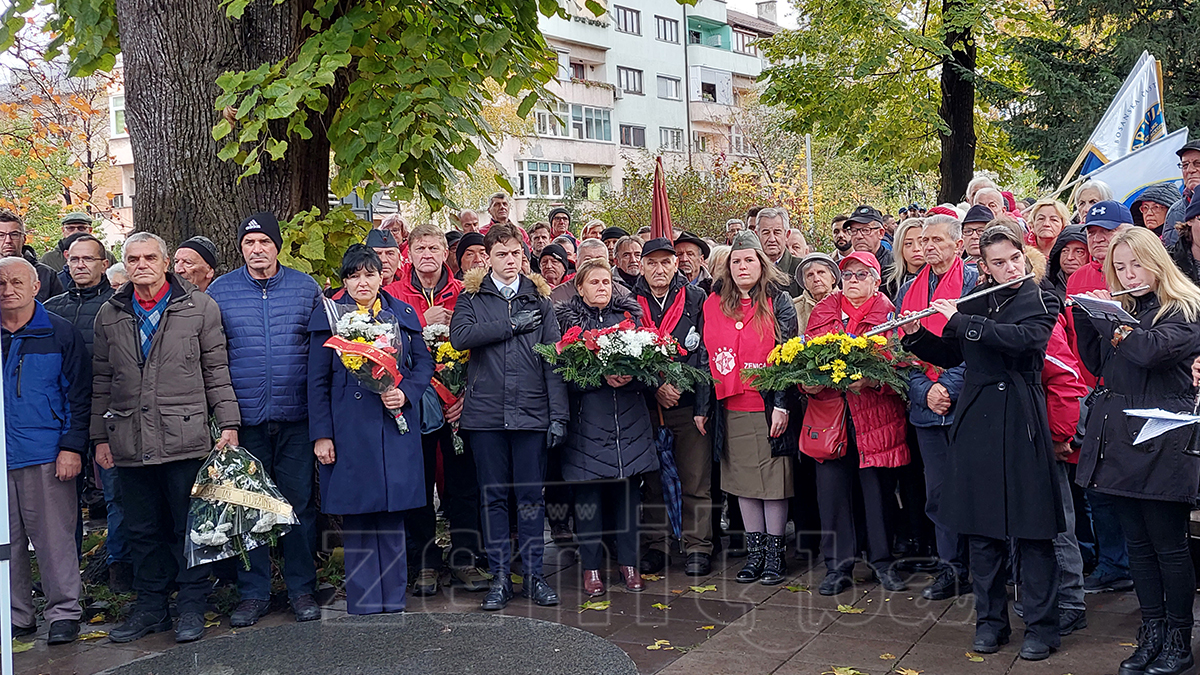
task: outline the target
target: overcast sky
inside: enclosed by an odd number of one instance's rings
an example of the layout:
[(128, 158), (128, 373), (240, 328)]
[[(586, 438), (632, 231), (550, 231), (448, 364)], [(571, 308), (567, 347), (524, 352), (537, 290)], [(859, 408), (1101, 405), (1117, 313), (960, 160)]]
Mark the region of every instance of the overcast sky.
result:
[[(777, 22), (781, 25), (788, 28), (794, 28), (797, 26), (795, 9), (789, 0), (777, 0)], [(728, 7), (746, 14), (757, 15), (756, 0), (727, 0)]]

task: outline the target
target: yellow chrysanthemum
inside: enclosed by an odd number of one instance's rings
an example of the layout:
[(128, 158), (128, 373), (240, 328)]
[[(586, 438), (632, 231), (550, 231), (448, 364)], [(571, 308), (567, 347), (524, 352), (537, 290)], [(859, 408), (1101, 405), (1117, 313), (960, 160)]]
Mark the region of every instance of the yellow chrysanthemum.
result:
[(769, 365), (776, 365), (780, 362), (779, 359), (781, 347), (780, 345), (776, 345), (771, 351), (767, 357), (767, 361)]
[(436, 356), (437, 363), (446, 363), (466, 360), (466, 353), (458, 351), (447, 341), (439, 345)]
[(887, 340), (882, 336), (877, 335), (872, 337), (869, 339), (879, 346), (884, 346), (887, 344)]
[(862, 379), (863, 375), (859, 372), (857, 372), (850, 375), (850, 379), (856, 381)]
[(365, 357), (354, 354), (343, 354), (341, 357), (342, 364), (349, 370), (357, 370), (363, 366), (366, 361)]

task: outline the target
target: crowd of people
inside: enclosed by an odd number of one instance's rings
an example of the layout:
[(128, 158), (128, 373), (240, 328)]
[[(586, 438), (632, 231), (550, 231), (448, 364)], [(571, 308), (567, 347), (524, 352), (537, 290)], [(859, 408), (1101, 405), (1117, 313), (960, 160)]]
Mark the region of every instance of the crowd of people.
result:
[[(612, 582), (634, 592), (672, 563), (696, 578), (710, 574), (716, 552), (745, 558), (737, 583), (780, 584), (794, 555), (824, 561), (820, 595), (840, 595), (855, 584), (851, 569), (862, 561), (886, 591), (905, 591), (915, 570), (935, 575), (920, 594), (937, 601), (973, 592), (977, 617), (973, 651), (994, 653), (1011, 638), (1007, 582), (1015, 582), (1025, 630), (1020, 657), (1044, 660), (1067, 634), (1087, 627), (1086, 593), (1135, 590), (1144, 622), (1121, 673), (1177, 674), (1191, 669), (1194, 578), (1187, 527), (1200, 482), (1191, 426), (1134, 445), (1140, 425), (1124, 409), (1194, 409), (1200, 368), (1200, 198), (1200, 142), (1179, 150), (1186, 187), (1154, 186), (1126, 209), (1101, 182), (1083, 182), (1064, 203), (1052, 198), (1019, 202), (986, 177), (973, 180), (962, 203), (900, 209), (899, 219), (863, 204), (831, 221), (831, 251), (813, 251), (785, 208), (765, 206), (728, 221), (721, 241), (678, 230), (659, 238), (592, 220), (577, 228), (564, 207), (523, 228), (510, 220), (510, 197), (493, 194), (484, 213), (464, 211), (451, 231), (390, 216), (344, 254), (339, 282), (327, 288), (277, 260), (284, 243), (275, 215), (256, 213), (237, 226), (243, 265), (224, 274), (214, 242), (195, 236), (174, 247), (149, 232), (128, 236), (117, 264), (83, 213), (63, 219), (63, 240), (38, 260), (27, 246), (20, 217), (0, 211), (0, 280), (15, 636), (36, 631), (29, 545), (36, 551), (51, 645), (76, 640), (81, 617), (76, 476), (95, 472), (107, 505), (110, 585), (137, 591), (131, 615), (109, 638), (122, 643), (173, 627), (180, 643), (200, 638), (211, 569), (183, 561), (190, 487), (211, 447), (241, 446), (256, 455), (300, 520), (277, 544), (288, 597), (297, 621), (316, 620), (317, 513), (341, 516), (349, 613), (402, 612), (408, 595), (433, 596), (447, 584), (482, 594), (481, 609), (500, 610), (514, 599), (514, 559), (519, 559), (522, 595), (540, 606), (557, 606), (560, 598), (543, 573), (544, 531), (561, 545), (577, 544), (585, 594), (600, 597)], [(846, 391), (818, 386), (759, 392), (741, 371), (763, 366), (774, 348), (796, 336), (859, 335), (899, 317), (888, 333), (920, 360), (909, 376), (906, 398), (882, 383), (859, 379)], [(575, 329), (605, 329), (627, 319), (679, 342), (679, 359), (712, 375), (712, 385), (688, 391), (610, 374), (597, 388), (568, 382), (533, 349)], [(388, 318), (399, 328), (399, 384), (378, 394), (363, 386), (324, 343), (334, 331), (338, 306)], [(260, 546), (236, 575), (240, 600), (230, 619), (234, 628), (255, 624), (270, 608), (272, 561)], [(435, 365), (423, 335), (436, 326), (469, 358), (464, 395), (445, 402), (430, 387)], [(655, 434), (663, 426), (672, 433), (681, 494), (664, 496)], [(1114, 300), (1134, 323), (1089, 314), (1068, 296)], [(672, 537), (664, 503), (682, 502), (682, 536)], [(438, 544), (436, 502), (450, 527), (449, 547)], [(177, 622), (167, 609), (176, 590)]]

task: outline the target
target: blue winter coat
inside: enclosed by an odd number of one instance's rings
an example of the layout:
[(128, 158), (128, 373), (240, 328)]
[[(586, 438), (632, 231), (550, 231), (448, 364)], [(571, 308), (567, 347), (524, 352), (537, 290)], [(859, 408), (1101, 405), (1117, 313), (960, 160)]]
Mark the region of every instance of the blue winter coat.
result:
[(12, 339), (3, 356), (4, 414), (8, 470), (55, 462), (60, 449), (83, 454), (87, 449), (91, 394), (91, 360), (81, 334), (69, 321), (49, 312), (38, 301), (31, 321), (14, 334), (4, 336), (6, 344)]
[(333, 349), (321, 346), (333, 334), (323, 305), (313, 311), (310, 326), (312, 347), (308, 360), (309, 427), (311, 439), (332, 438), (334, 443), (335, 463), (319, 465), (322, 512), (332, 514), (360, 514), (403, 511), (425, 505), (424, 471), (420, 427), (419, 403), (434, 373), (433, 361), (422, 338), (422, 328), (413, 307), (381, 291), (383, 310), (396, 318), (401, 330), (400, 373), (404, 379), (398, 387), (406, 397), (403, 413), (410, 431), (402, 435), (377, 394), (361, 386), (353, 374), (347, 371)]
[[(910, 376), (909, 389), (909, 418), (914, 427), (925, 428), (953, 425), (955, 408), (964, 385), (965, 367), (961, 365), (943, 370), (937, 382), (945, 387), (951, 400), (951, 407), (946, 416), (939, 415), (930, 410), (926, 402), (929, 391), (935, 383), (921, 370), (914, 370)], [(966, 263), (963, 267), (963, 287), (960, 297), (971, 292), (978, 283), (978, 268), (974, 265)], [(895, 306), (899, 308), (916, 278), (904, 284), (896, 295)], [(936, 282), (931, 272), (929, 279), (935, 289)], [(928, 296), (932, 297), (932, 287)]]
[(307, 370), (309, 346), (309, 325), (314, 309), (320, 304), (321, 290), (311, 277), (299, 271), (280, 265), (277, 273), (267, 281), (265, 288), (252, 278), (245, 266), (219, 277), (208, 287), (207, 294), (217, 302), (228, 341), (229, 368), (244, 427), (268, 422), (293, 422), (305, 419), (308, 413), (307, 398)]

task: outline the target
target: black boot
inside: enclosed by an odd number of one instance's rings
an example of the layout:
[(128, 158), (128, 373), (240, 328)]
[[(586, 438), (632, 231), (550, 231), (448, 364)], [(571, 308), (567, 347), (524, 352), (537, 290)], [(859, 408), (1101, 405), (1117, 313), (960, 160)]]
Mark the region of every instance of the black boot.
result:
[(1148, 665), (1145, 671), (1145, 675), (1178, 675), (1191, 672), (1195, 665), (1191, 647), (1191, 626), (1183, 628), (1168, 628), (1165, 643), (1158, 657)]
[(765, 556), (766, 534), (759, 532), (745, 532), (745, 539), (747, 558), (745, 565), (736, 575), (736, 582), (741, 583), (751, 583), (760, 579), (763, 573), (765, 562)]
[(784, 582), (787, 569), (785, 558), (785, 537), (781, 535), (768, 535), (766, 537), (765, 561), (760, 580), (760, 584), (771, 586)]
[(1121, 662), (1118, 673), (1122, 675), (1142, 675), (1148, 666), (1157, 659), (1164, 645), (1166, 632), (1166, 625), (1165, 620), (1156, 620), (1144, 621), (1139, 630), (1136, 649), (1129, 658)]

